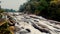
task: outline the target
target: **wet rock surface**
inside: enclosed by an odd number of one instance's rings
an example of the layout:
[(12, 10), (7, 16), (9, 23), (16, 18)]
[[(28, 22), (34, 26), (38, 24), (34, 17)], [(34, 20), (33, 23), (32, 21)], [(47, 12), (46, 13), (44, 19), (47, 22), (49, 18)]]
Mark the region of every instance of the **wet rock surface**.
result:
[(7, 17), (8, 15), (8, 19), (11, 18), (13, 19), (9, 19), (13, 22), (14, 22), (15, 31), (13, 32), (16, 34), (60, 34), (60, 22), (51, 20), (48, 20), (40, 16), (32, 15), (25, 14), (19, 13), (8, 13)]

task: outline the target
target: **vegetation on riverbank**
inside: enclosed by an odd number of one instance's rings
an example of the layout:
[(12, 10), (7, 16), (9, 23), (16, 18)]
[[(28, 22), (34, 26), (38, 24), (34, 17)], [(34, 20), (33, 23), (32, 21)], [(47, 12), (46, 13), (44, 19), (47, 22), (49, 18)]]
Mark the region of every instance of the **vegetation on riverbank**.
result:
[(34, 14), (45, 17), (45, 18), (55, 20), (60, 21), (60, 0), (31, 0), (27, 2), (20, 6), (19, 11), (20, 12), (30, 13)]
[(0, 9), (0, 34), (13, 34), (12, 27), (10, 26), (8, 21), (4, 18), (3, 19), (4, 14), (2, 13), (6, 11), (4, 9)]

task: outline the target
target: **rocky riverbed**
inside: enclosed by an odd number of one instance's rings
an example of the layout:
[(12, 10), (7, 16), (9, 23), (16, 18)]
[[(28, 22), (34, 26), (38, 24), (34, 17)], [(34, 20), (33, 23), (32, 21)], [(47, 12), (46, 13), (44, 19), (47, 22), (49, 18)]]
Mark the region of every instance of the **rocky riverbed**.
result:
[(12, 21), (14, 22), (12, 23), (11, 21), (11, 24), (14, 24), (15, 30), (14, 29), (14, 34), (60, 34), (60, 22), (51, 20), (46, 19), (41, 16), (31, 15), (19, 13), (7, 13), (7, 18)]

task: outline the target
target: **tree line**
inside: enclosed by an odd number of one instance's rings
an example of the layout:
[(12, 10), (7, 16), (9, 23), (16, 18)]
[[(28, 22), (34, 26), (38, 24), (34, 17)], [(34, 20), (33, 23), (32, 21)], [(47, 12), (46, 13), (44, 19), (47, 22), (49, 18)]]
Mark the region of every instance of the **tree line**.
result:
[(29, 0), (29, 1), (20, 6), (19, 11), (20, 12), (22, 12), (30, 14), (33, 13), (31, 14), (36, 14), (37, 15), (42, 16), (48, 19), (52, 19), (55, 20), (60, 21), (60, 1), (58, 0)]

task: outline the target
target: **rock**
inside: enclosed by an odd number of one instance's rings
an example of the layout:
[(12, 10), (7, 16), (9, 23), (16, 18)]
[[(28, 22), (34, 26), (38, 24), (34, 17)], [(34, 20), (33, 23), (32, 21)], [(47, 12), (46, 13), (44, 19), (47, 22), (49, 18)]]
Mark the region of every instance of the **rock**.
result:
[(0, 19), (0, 26), (6, 23), (6, 20), (4, 19)]
[(14, 26), (10, 26), (9, 28), (8, 26), (8, 30), (13, 34), (14, 34), (14, 30), (15, 30)]
[[(60, 34), (60, 22), (55, 21), (46, 19), (40, 16), (32, 15), (25, 14), (21, 14), (17, 13), (19, 14), (13, 13), (11, 15), (7, 15), (7, 16), (12, 17), (13, 21), (14, 19), (15, 25), (15, 34)], [(10, 14), (10, 13), (9, 12), (9, 14)], [(13, 15), (14, 14), (16, 15)]]

